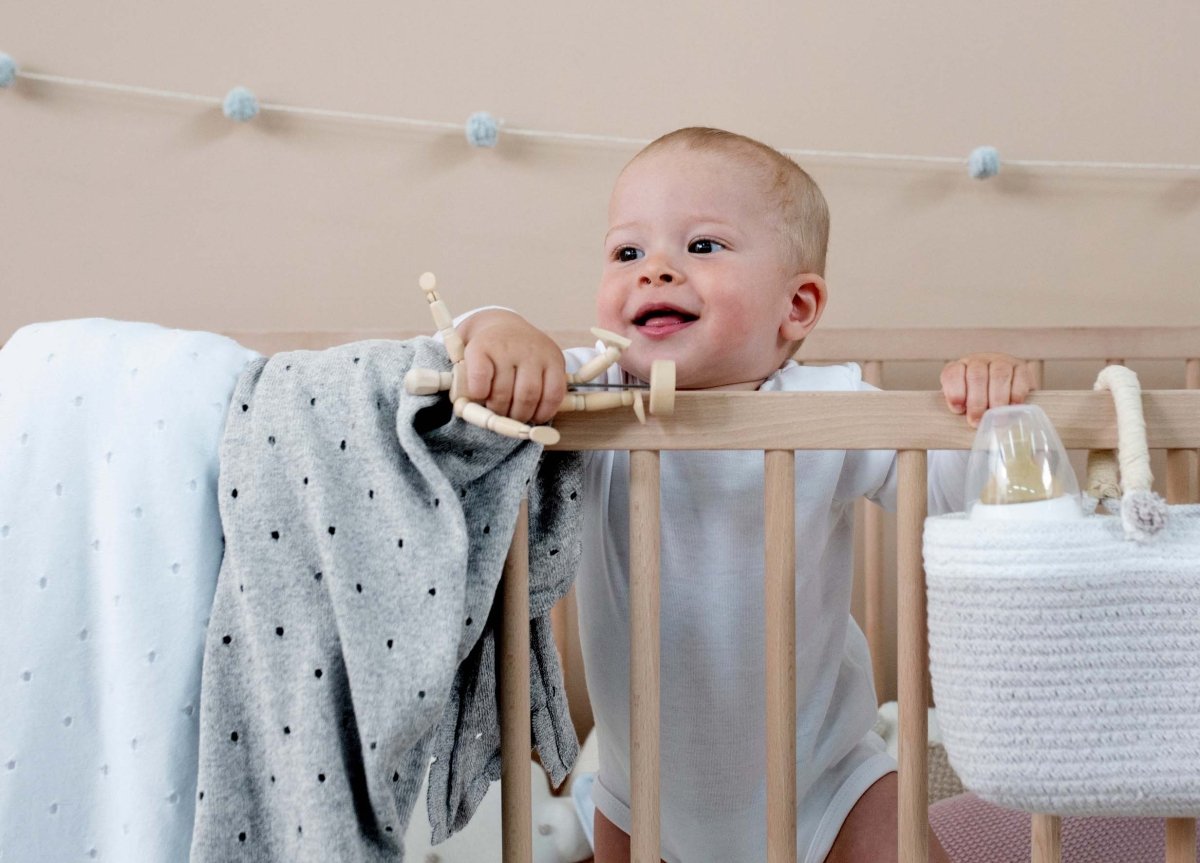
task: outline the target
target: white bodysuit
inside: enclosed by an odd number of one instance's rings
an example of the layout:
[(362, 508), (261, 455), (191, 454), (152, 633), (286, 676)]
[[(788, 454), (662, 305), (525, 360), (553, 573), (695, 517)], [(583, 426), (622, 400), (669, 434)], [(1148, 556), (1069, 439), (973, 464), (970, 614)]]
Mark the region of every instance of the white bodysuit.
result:
[[(759, 451), (691, 452), (661, 453), (661, 857), (669, 863), (758, 863), (765, 860), (765, 742), (763, 600), (763, 454)], [(851, 807), (874, 782), (897, 767), (873, 728), (877, 704), (866, 638), (851, 617), (853, 501), (863, 495), (894, 511), (896, 496), (895, 454), (890, 451), (798, 451), (795, 456), (796, 570), (798, 860), (823, 862)], [(628, 453), (607, 451), (588, 454), (583, 555), (577, 585), (581, 637), (587, 685), (597, 728), (600, 768), (592, 793), (600, 812), (627, 833), (631, 830), (630, 794), (628, 552)], [(761, 391), (848, 391), (876, 389), (862, 380), (858, 365), (804, 366), (790, 361), (763, 383)], [(965, 456), (934, 451), (930, 455), (930, 512), (959, 509)], [(568, 370), (575, 370), (598, 352), (589, 348), (566, 351)], [(614, 365), (605, 378), (613, 385), (632, 380)]]

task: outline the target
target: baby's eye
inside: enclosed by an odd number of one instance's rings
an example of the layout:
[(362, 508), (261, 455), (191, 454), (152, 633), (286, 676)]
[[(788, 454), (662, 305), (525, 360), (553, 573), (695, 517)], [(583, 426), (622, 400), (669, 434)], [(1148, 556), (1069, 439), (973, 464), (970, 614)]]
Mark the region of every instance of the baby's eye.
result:
[(644, 256), (644, 251), (631, 246), (623, 246), (617, 248), (613, 254), (614, 260), (621, 262), (627, 262), (637, 260)]
[(709, 239), (698, 239), (692, 241), (688, 247), (688, 252), (699, 254), (710, 254), (714, 252), (725, 248), (723, 244), (715, 240)]

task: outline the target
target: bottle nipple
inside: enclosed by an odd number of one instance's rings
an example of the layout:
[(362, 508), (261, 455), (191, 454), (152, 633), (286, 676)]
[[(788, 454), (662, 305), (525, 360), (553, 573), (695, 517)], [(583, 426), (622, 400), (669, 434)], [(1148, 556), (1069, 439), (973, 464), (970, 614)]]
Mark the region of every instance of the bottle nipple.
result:
[(993, 505), (1031, 502), (1050, 499), (1061, 496), (1061, 488), (1045, 461), (1038, 463), (1034, 456), (1034, 448), (1025, 426), (1019, 425), (1009, 428), (1009, 434), (998, 441), (1003, 454), (980, 494), (980, 502)]

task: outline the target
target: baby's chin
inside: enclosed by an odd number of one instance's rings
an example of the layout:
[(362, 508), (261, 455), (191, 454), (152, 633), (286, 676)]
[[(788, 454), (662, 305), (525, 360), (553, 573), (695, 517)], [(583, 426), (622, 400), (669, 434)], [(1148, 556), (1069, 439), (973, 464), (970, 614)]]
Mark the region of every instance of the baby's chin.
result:
[(683, 363), (666, 356), (646, 359), (638, 357), (623, 357), (618, 364), (623, 371), (642, 382), (651, 382), (651, 364), (657, 359), (667, 359), (675, 362), (676, 381), (675, 390), (739, 389), (757, 389), (767, 376), (751, 381), (743, 380), (736, 375), (712, 368), (695, 368), (693, 364)]

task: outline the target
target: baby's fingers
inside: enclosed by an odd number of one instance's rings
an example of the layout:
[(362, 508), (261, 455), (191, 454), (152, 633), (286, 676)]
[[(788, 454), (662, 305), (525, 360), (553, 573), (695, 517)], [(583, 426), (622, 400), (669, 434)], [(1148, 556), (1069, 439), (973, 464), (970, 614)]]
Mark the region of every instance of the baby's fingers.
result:
[(1014, 375), (1014, 368), (1010, 363), (999, 361), (994, 361), (989, 365), (988, 380), (988, 401), (984, 408), (1005, 406), (1016, 401), (1013, 397), (1012, 390)]
[(527, 423), (532, 419), (538, 406), (543, 391), (541, 369), (536, 367), (531, 368), (527, 365), (517, 368), (514, 382), (511, 408), (508, 415), (512, 418)]
[(966, 365), (962, 360), (949, 363), (943, 368), (940, 378), (944, 397), (949, 409), (960, 414), (964, 412), (966, 404)]
[(493, 378), (496, 372), (495, 366), (488, 355), (478, 350), (473, 351), (470, 344), (467, 345), (464, 359), (467, 375), (467, 395), (472, 401), (481, 402), (488, 398), (492, 390)]
[(1028, 362), (1020, 362), (1016, 368), (1013, 379), (1012, 390), (1012, 403), (1017, 404), (1024, 403), (1029, 393), (1036, 388), (1033, 377), (1033, 372)]
[(542, 381), (542, 388), (541, 399), (533, 418), (533, 424), (543, 424), (548, 422), (553, 418), (565, 397), (567, 382), (565, 368), (552, 366), (545, 370)]
[[(989, 405), (990, 389), (990, 374), (988, 361), (984, 360), (972, 359), (967, 365), (965, 370), (966, 386), (966, 398), (965, 402), (967, 419), (970, 426), (976, 428)], [(1008, 396), (1006, 389), (1004, 399), (1006, 404)], [(997, 394), (1001, 387), (997, 386)]]
[(512, 400), (517, 370), (510, 366), (496, 367), (491, 383), (490, 393), (485, 404), (491, 410), (499, 416), (508, 416)]

